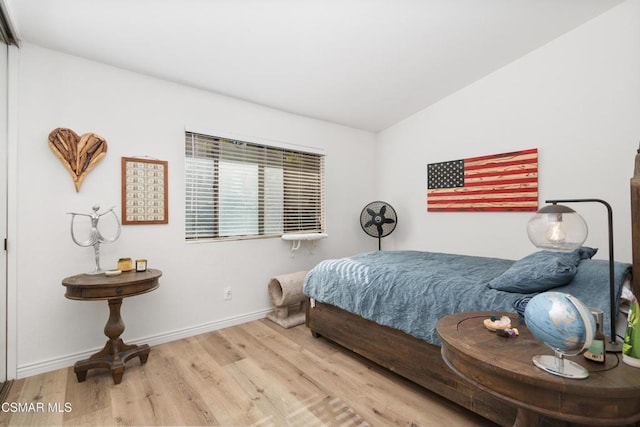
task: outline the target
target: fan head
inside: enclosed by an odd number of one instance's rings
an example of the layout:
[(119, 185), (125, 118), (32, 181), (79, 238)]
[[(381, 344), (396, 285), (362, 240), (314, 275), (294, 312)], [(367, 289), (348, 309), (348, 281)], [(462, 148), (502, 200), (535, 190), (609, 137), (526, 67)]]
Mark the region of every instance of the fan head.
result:
[(365, 233), (373, 237), (380, 238), (387, 236), (393, 232), (397, 224), (397, 216), (393, 207), (388, 203), (381, 201), (376, 201), (368, 204), (362, 211), (360, 217), (360, 224)]

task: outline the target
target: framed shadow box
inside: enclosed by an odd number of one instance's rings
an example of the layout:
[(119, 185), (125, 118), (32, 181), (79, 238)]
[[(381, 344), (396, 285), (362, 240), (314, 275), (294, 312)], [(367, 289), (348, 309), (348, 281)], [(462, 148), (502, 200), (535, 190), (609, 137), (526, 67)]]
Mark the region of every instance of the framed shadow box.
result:
[(143, 158), (134, 158), (122, 157), (122, 224), (168, 224), (168, 162)]

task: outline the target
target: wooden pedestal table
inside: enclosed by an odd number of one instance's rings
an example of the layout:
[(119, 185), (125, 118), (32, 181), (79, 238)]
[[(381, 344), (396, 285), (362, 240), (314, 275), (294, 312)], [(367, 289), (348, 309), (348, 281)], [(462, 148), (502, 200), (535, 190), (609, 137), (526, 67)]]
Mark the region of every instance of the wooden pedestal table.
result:
[[(442, 341), (442, 358), (453, 371), (482, 389), (518, 408), (515, 426), (537, 426), (544, 416), (573, 423), (596, 425), (625, 425), (640, 421), (640, 370), (621, 362), (616, 354), (608, 353), (605, 365), (587, 360), (581, 355), (568, 358), (589, 370), (589, 377), (585, 379), (570, 379), (550, 374), (536, 367), (532, 362), (532, 356), (542, 354), (553, 354), (552, 350), (535, 339), (525, 326), (521, 325), (516, 314), (481, 312), (454, 313), (441, 319), (437, 326), (437, 332)], [(518, 328), (520, 336), (511, 338), (503, 338), (483, 327), (483, 320), (493, 315), (509, 315), (512, 325)]]
[(109, 317), (104, 330), (105, 335), (109, 338), (103, 349), (85, 360), (76, 362), (73, 368), (79, 382), (85, 381), (88, 369), (105, 368), (110, 369), (115, 384), (120, 384), (125, 368), (125, 363), (132, 358), (139, 357), (141, 364), (146, 363), (150, 349), (148, 345), (126, 345), (120, 337), (125, 329), (125, 325), (120, 312), (123, 298), (143, 294), (154, 290), (159, 287), (158, 279), (162, 274), (161, 270), (149, 269), (144, 272), (131, 271), (115, 276), (81, 274), (63, 279), (62, 283), (66, 288), (65, 298), (84, 301), (107, 300), (109, 307)]

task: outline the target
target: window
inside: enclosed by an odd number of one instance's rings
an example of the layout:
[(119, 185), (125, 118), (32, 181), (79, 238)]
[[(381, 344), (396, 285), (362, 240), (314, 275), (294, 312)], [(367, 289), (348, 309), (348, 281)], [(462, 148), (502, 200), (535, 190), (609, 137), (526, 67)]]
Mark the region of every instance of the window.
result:
[(205, 135), (187, 131), (185, 141), (185, 171), (186, 195), (185, 212), (186, 240), (209, 239), (230, 239), (278, 236), (287, 232), (324, 232), (324, 155), (316, 154), (239, 140)]

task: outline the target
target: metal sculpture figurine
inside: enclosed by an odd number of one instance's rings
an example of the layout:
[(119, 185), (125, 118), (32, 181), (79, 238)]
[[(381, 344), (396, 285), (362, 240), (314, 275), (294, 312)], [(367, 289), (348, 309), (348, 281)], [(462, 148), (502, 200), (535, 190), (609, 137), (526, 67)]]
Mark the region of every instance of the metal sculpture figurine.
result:
[[(86, 247), (93, 246), (94, 250), (95, 260), (96, 265), (95, 270), (87, 274), (95, 275), (104, 273), (100, 266), (100, 244), (107, 244), (115, 242), (120, 237), (121, 229), (121, 225), (115, 212), (114, 211), (115, 206), (104, 212), (99, 214), (98, 211), (100, 207), (96, 205), (92, 207), (93, 213), (89, 214), (73, 213), (68, 213), (72, 215), (70, 228), (71, 230), (71, 237), (76, 244), (82, 247)], [(105, 238), (98, 229), (98, 223), (100, 218), (108, 213), (112, 213), (116, 219), (117, 229), (115, 236), (109, 239)], [(85, 216), (90, 218), (91, 222), (91, 230), (90, 228), (88, 239), (84, 241), (78, 241), (75, 236), (74, 231), (74, 221), (76, 216)]]

